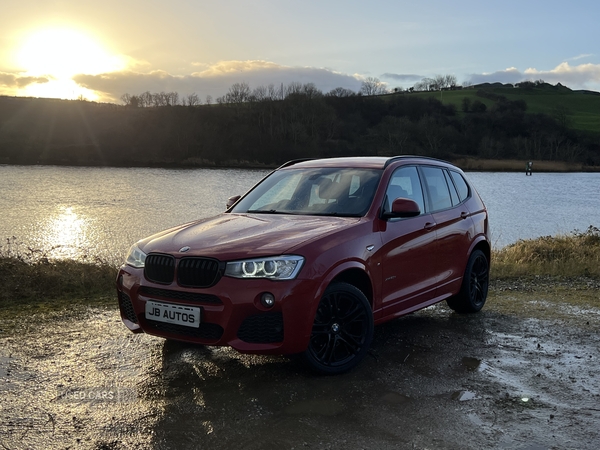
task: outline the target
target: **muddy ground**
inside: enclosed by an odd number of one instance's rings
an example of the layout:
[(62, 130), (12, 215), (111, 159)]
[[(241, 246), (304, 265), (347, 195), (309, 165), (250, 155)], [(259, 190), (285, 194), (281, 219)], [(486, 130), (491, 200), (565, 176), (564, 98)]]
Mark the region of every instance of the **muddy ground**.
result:
[(77, 308), (63, 312), (0, 317), (0, 449), (184, 449), (512, 449), (600, 449), (600, 377), (598, 369), (600, 342), (600, 299), (598, 282), (584, 281), (562, 285), (543, 283), (495, 283), (484, 311), (475, 315), (457, 316), (443, 304), (377, 327), (369, 357), (351, 373), (335, 377), (314, 376), (293, 359), (241, 355), (227, 348), (206, 348), (166, 341), (146, 335), (133, 335), (121, 324), (115, 307)]

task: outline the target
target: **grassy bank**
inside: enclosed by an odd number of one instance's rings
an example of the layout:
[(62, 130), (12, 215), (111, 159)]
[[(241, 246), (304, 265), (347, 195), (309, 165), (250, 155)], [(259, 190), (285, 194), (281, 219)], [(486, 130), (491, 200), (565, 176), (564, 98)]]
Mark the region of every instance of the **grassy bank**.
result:
[[(59, 305), (114, 303), (115, 292), (114, 287), (117, 268), (102, 261), (89, 262), (68, 260), (49, 260), (44, 257), (35, 257), (39, 252), (20, 253), (8, 252), (0, 247), (0, 308), (28, 305), (35, 308), (50, 304)], [(567, 235), (547, 236), (529, 240), (522, 240), (494, 252), (492, 264), (491, 277), (492, 281), (534, 279), (538, 277), (549, 277), (561, 281), (581, 277), (585, 277), (600, 280), (600, 229), (591, 226), (585, 231), (575, 231)]]
[(75, 303), (93, 303), (97, 304), (114, 300), (114, 285), (117, 269), (107, 264), (98, 263), (93, 264), (69, 260), (50, 261), (46, 260), (34, 261), (24, 261), (16, 258), (0, 256), (0, 308), (17, 305), (43, 308), (44, 304), (50, 303), (68, 306)]
[(585, 232), (575, 231), (567, 235), (547, 236), (529, 240), (522, 240), (496, 251), (493, 256), (492, 279), (506, 279), (527, 278), (543, 276), (554, 277), (560, 279), (582, 277), (600, 278), (600, 229), (590, 226)]

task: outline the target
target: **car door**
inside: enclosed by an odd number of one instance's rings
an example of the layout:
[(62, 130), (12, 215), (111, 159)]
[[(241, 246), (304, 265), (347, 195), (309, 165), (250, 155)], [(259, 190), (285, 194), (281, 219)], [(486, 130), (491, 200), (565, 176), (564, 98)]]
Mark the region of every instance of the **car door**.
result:
[(436, 236), (434, 219), (427, 211), (418, 170), (416, 166), (403, 166), (393, 173), (388, 184), (382, 209), (389, 212), (393, 199), (403, 197), (414, 200), (419, 206), (421, 214), (415, 217), (387, 219), (381, 230), (382, 247), (381, 252), (382, 280), (382, 300), (383, 316), (399, 315), (432, 297), (436, 276), (433, 270), (435, 259)]
[(464, 270), (466, 266), (471, 239), (470, 235), (472, 231), (472, 221), (465, 202), (461, 200), (451, 176), (445, 168), (430, 166), (422, 166), (420, 169), (428, 195), (429, 207), (432, 216), (435, 223), (437, 244), (436, 249), (436, 268), (437, 276), (436, 283), (439, 287), (436, 296), (456, 292), (460, 287)]

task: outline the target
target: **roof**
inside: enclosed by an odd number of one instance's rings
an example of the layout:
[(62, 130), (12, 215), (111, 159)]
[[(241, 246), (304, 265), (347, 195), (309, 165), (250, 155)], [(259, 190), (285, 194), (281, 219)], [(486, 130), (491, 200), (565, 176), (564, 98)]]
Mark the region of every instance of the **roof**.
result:
[(343, 157), (331, 158), (313, 159), (293, 160), (286, 163), (279, 168), (282, 168), (291, 166), (305, 168), (320, 168), (324, 167), (349, 168), (383, 169), (393, 162), (403, 160), (413, 160), (421, 162), (428, 161), (434, 161), (449, 164), (448, 162), (428, 157), (408, 155), (402, 155), (391, 157), (379, 157), (375, 156), (363, 157)]

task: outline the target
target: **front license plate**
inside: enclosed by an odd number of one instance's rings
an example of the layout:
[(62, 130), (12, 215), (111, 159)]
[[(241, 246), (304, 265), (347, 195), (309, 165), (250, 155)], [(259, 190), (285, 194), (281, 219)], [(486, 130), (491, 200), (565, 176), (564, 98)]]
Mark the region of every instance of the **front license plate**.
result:
[(198, 307), (191, 307), (179, 305), (162, 303), (151, 301), (147, 301), (145, 307), (145, 315), (146, 319), (185, 326), (199, 328), (201, 317), (201, 309)]

